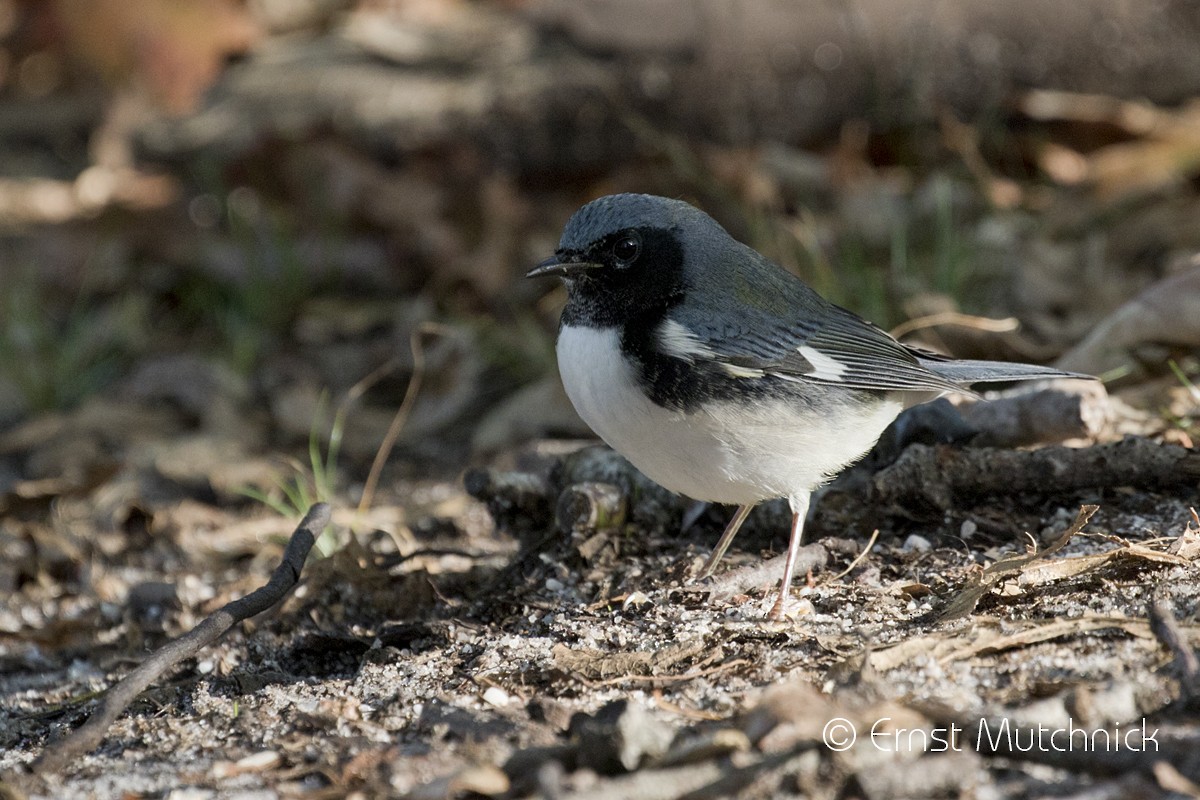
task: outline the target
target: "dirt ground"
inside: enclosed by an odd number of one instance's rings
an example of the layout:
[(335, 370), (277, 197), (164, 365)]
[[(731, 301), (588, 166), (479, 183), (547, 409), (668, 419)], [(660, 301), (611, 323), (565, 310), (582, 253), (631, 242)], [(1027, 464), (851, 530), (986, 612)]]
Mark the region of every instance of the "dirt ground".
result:
[[(100, 749), (41, 782), (19, 770), (89, 713), (92, 697), (151, 648), (231, 597), (262, 582), (288, 523), (245, 511), (202, 513), (192, 504), (142, 511), (140, 536), (74, 529), (95, 548), (83, 574), (26, 587), (4, 603), (2, 762), (10, 797), (536, 796), (557, 797), (1029, 797), (1187, 796), (1199, 765), (1196, 718), (1180, 667), (1147, 622), (1151, 599), (1164, 597), (1181, 620), (1195, 619), (1200, 541), (1196, 492), (1088, 491), (1053, 497), (1014, 497), (947, 511), (943, 520), (916, 523), (830, 500), (813, 522), (829, 562), (796, 588), (788, 618), (767, 623), (773, 574), (745, 591), (710, 591), (686, 579), (717, 535), (722, 514), (706, 511), (692, 532), (623, 530), (572, 536), (549, 530), (524, 533), (524, 549), (454, 482), (438, 481), (404, 485), (401, 506), (377, 505), (374, 514), (410, 519), (415, 542), (375, 533), (367, 545), (310, 565), (303, 585), (280, 607), (238, 629), (151, 689), (112, 727)], [(994, 580), (962, 618), (932, 622), (994, 562), (1058, 540), (1086, 503), (1100, 506), (1086, 526), (1048, 556), (1029, 557)], [(1141, 732), (1113, 748), (1019, 747), (1036, 727)], [(760, 551), (735, 547), (717, 582), (754, 568)], [(752, 519), (746, 542), (783, 546), (783, 530)], [(89, 504), (62, 500), (55, 514), (85, 518)], [(22, 566), (20, 543), (7, 541), (9, 568)], [(851, 728), (859, 731), (856, 745), (835, 751)], [(1016, 735), (1013, 748), (978, 746)], [(1195, 641), (1195, 624), (1181, 623), (1187, 641)], [(873, 525), (880, 533), (864, 554)]]

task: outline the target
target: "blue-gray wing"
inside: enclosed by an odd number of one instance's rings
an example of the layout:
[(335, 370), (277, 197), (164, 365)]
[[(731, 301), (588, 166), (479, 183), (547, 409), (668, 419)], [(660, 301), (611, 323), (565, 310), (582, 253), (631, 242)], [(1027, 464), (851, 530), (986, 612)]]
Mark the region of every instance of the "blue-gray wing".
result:
[(962, 391), (972, 383), (1062, 376), (1066, 374), (1049, 368), (988, 362), (961, 362), (904, 345), (878, 327), (847, 310), (826, 301), (797, 278), (742, 244), (723, 240), (720, 247), (710, 246), (695, 263), (719, 262), (722, 269), (695, 270), (687, 302), (672, 308), (656, 331), (658, 351), (697, 365), (705, 364), (733, 377), (754, 380), (769, 376), (799, 382), (809, 381), (860, 389), (929, 392)]
[(788, 380), (809, 381), (861, 389), (942, 392), (962, 389), (955, 380), (938, 375), (925, 364), (935, 362), (937, 357), (923, 352), (919, 355), (874, 325), (837, 306), (823, 303), (824, 307), (810, 308), (790, 319), (780, 319), (777, 314), (760, 312), (752, 308), (727, 308), (716, 314), (674, 309), (658, 330), (660, 352), (700, 363), (706, 361), (735, 377), (751, 379), (769, 375)]

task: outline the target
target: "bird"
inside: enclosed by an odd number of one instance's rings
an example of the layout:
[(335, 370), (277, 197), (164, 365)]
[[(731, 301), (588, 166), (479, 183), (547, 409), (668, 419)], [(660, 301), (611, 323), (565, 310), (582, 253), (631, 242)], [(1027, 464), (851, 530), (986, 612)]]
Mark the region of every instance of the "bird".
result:
[(949, 393), (970, 392), (972, 384), (1079, 376), (1039, 365), (954, 359), (901, 343), (875, 324), (823, 298), (795, 275), (734, 238), (712, 217), (685, 201), (652, 195), (624, 193), (600, 197), (583, 206), (567, 221), (555, 253), (526, 273), (528, 278), (558, 277), (565, 283), (567, 300), (560, 317), (556, 354), (563, 387), (578, 413), (597, 435), (647, 477), (670, 491), (701, 501), (737, 507), (698, 577), (709, 578), (753, 507), (766, 500), (787, 498), (792, 516), (788, 550), (777, 598), (767, 616), (777, 620), (784, 611), (813, 491), (870, 450), (886, 427), (906, 408)]

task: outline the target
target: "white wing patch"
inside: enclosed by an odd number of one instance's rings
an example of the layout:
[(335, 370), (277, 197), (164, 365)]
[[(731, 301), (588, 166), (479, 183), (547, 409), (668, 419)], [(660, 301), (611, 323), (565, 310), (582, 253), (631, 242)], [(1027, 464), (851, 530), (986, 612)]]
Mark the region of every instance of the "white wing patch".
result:
[[(717, 361), (724, 372), (733, 378), (762, 378), (768, 370), (733, 364), (721, 360), (716, 351), (702, 340), (698, 335), (678, 321), (668, 318), (658, 325), (656, 339), (659, 351), (666, 355), (694, 364), (700, 361)], [(830, 355), (808, 345), (798, 347), (798, 353), (812, 365), (812, 372), (804, 376), (793, 377), (785, 374), (771, 373), (785, 379), (801, 380), (808, 378), (833, 382), (839, 381), (847, 372), (849, 367)]]
[(736, 378), (762, 378), (765, 374), (764, 370), (755, 368), (745, 367), (729, 363), (721, 363), (720, 366), (727, 375)]
[(674, 320), (667, 318), (659, 326), (657, 332), (657, 339), (660, 351), (666, 355), (678, 358), (690, 364), (694, 364), (699, 359), (713, 359), (716, 355), (715, 351), (701, 340), (697, 335), (682, 324)]
[(830, 381), (839, 381), (847, 370), (846, 366), (832, 357), (810, 346), (805, 345), (798, 348), (798, 352), (812, 365), (813, 370), (809, 377)]

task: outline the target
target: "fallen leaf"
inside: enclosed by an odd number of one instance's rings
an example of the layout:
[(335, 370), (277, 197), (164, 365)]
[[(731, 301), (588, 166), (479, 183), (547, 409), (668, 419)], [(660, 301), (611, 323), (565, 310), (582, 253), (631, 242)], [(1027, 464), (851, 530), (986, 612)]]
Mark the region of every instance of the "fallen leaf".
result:
[[(975, 620), (968, 631), (936, 633), (907, 640), (897, 645), (874, 651), (868, 655), (868, 664), (872, 669), (884, 671), (896, 668), (921, 656), (929, 656), (943, 665), (985, 654), (993, 654), (1059, 638), (1108, 629), (1116, 629), (1138, 638), (1149, 639), (1154, 637), (1146, 619), (1095, 615), (1069, 619), (1012, 621), (991, 617), (982, 617)], [(1200, 625), (1185, 629), (1194, 639), (1200, 635)]]
[(965, 617), (973, 611), (981, 598), (1006, 578), (1022, 573), (1029, 565), (1042, 560), (1061, 549), (1075, 534), (1081, 531), (1099, 507), (1094, 505), (1086, 505), (1081, 507), (1074, 521), (1064, 533), (1040, 551), (1000, 559), (970, 578), (966, 586), (960, 590), (959, 594), (940, 610), (926, 615), (926, 621), (941, 622)]
[(1161, 552), (1136, 544), (1128, 544), (1122, 547), (1104, 552), (1076, 557), (1061, 559), (1029, 567), (1017, 577), (1017, 584), (1022, 587), (1034, 586), (1074, 577), (1099, 570), (1107, 566), (1121, 562), (1144, 562), (1148, 565), (1152, 564), (1174, 566), (1185, 566), (1191, 563), (1187, 558), (1167, 552)]
[(98, 72), (113, 83), (132, 83), (148, 87), (152, 96), (166, 109), (179, 114), (193, 109), (206, 89), (214, 82), (229, 55), (246, 51), (260, 36), (259, 28), (242, 4), (227, 0), (193, 0), (181, 3), (176, 0), (56, 0), (55, 7), (69, 53), (91, 65)]

